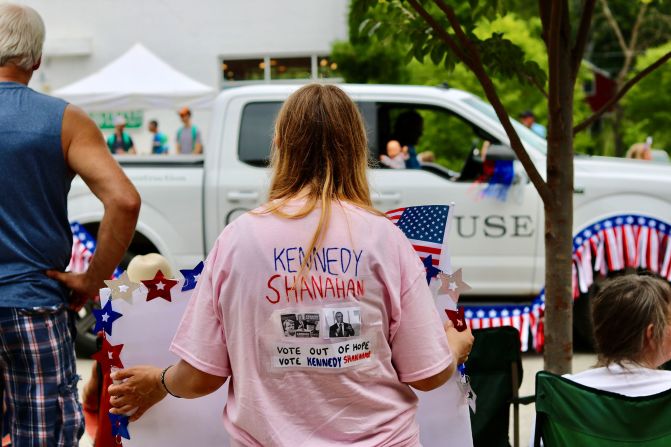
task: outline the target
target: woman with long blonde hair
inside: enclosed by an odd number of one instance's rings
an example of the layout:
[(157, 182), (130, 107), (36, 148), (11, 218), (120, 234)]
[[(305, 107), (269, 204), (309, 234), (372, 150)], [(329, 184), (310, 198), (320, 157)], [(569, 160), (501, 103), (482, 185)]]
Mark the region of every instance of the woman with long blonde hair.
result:
[(139, 406), (132, 419), (138, 419), (146, 410), (168, 394), (192, 399), (213, 392), (232, 377), (223, 420), (234, 444), (247, 446), (344, 445), (367, 446), (419, 446), (419, 432), (415, 418), (417, 398), (410, 387), (425, 391), (443, 385), (472, 348), (471, 331), (458, 333), (451, 327), (443, 328), (425, 279), (424, 267), (402, 232), (372, 206), (367, 179), (368, 149), (363, 122), (356, 106), (340, 88), (330, 85), (308, 84), (289, 96), (277, 117), (272, 158), (272, 176), (268, 203), (234, 221), (224, 229), (209, 255), (204, 270), (170, 349), (183, 360), (168, 368), (137, 367), (118, 372), (114, 378), (125, 382), (110, 389), (115, 413), (125, 413)]

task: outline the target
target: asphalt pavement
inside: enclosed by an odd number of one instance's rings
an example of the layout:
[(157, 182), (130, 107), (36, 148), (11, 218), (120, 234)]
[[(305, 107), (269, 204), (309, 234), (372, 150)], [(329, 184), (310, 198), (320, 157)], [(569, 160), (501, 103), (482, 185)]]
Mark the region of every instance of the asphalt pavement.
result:
[[(520, 391), (521, 396), (530, 395), (534, 393), (534, 386), (535, 374), (543, 368), (543, 359), (541, 355), (523, 355), (523, 364), (524, 376)], [(533, 404), (520, 407), (520, 446), (528, 446), (530, 437), (530, 430), (534, 420), (535, 406)], [(573, 372), (579, 372), (587, 369), (595, 364), (596, 358), (594, 354), (575, 354), (573, 361)], [(92, 361), (80, 359), (77, 362), (78, 373), (83, 377), (79, 383), (80, 397), (84, 384), (90, 376)], [(80, 443), (80, 447), (92, 447), (91, 441), (85, 434)], [(510, 430), (510, 440), (512, 445), (513, 439), (513, 418), (511, 409)], [(432, 446), (426, 445), (423, 447), (445, 447), (443, 446)], [(485, 398), (483, 395), (477, 398)]]

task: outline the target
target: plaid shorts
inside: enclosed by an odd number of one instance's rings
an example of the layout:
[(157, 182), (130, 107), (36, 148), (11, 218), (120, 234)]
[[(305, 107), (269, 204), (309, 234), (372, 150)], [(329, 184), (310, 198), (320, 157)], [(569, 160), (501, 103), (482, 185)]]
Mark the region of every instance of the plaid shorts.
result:
[(73, 341), (68, 322), (68, 314), (63, 307), (27, 309), (11, 308), (0, 308), (0, 370), (3, 375), (5, 400), (10, 417), (10, 426), (4, 428), (10, 432), (13, 447), (66, 447), (77, 446), (84, 429), (84, 419), (78, 399), (76, 366)]

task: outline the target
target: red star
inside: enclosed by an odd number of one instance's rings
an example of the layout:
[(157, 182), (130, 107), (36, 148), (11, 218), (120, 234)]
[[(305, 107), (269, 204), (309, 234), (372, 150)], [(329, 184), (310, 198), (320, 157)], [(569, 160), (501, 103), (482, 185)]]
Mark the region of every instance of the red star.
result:
[(124, 344), (112, 345), (104, 337), (103, 340), (101, 350), (92, 356), (93, 359), (97, 360), (105, 374), (109, 374), (111, 371), (111, 367), (124, 368), (124, 366), (120, 358), (120, 354), (123, 348)]
[(162, 298), (171, 303), (171, 288), (178, 284), (178, 281), (165, 278), (162, 272), (159, 270), (153, 280), (143, 280), (142, 283), (148, 288), (147, 301), (150, 301), (156, 298)]
[(447, 310), (446, 308), (445, 312), (452, 323), (455, 329), (459, 332), (465, 331), (467, 327), (464, 315), (464, 309), (460, 307), (457, 311)]

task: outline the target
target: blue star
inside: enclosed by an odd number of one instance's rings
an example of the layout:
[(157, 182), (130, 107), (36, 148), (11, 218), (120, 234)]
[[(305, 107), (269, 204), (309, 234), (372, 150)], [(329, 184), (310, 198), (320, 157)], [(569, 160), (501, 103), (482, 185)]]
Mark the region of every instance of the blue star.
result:
[(185, 280), (181, 291), (186, 291), (194, 289), (199, 279), (204, 267), (203, 261), (201, 261), (194, 269), (190, 270), (188, 269), (180, 270)]
[(109, 417), (111, 425), (112, 434), (114, 437), (119, 436), (126, 439), (131, 440), (128, 429), (128, 425), (129, 421), (127, 416), (121, 415), (116, 415), (109, 412)]
[(426, 269), (426, 274), (427, 284), (430, 284), (432, 278), (438, 277), (437, 276), (440, 272), (441, 274), (441, 270), (437, 268), (432, 265), (432, 255), (428, 255), (423, 261), (423, 263)]
[(93, 313), (96, 320), (95, 328), (94, 329), (94, 333), (104, 330), (108, 335), (112, 336), (112, 326), (114, 321), (123, 316), (122, 314), (117, 312), (112, 309), (112, 300), (108, 300), (104, 307), (100, 309), (93, 309)]

